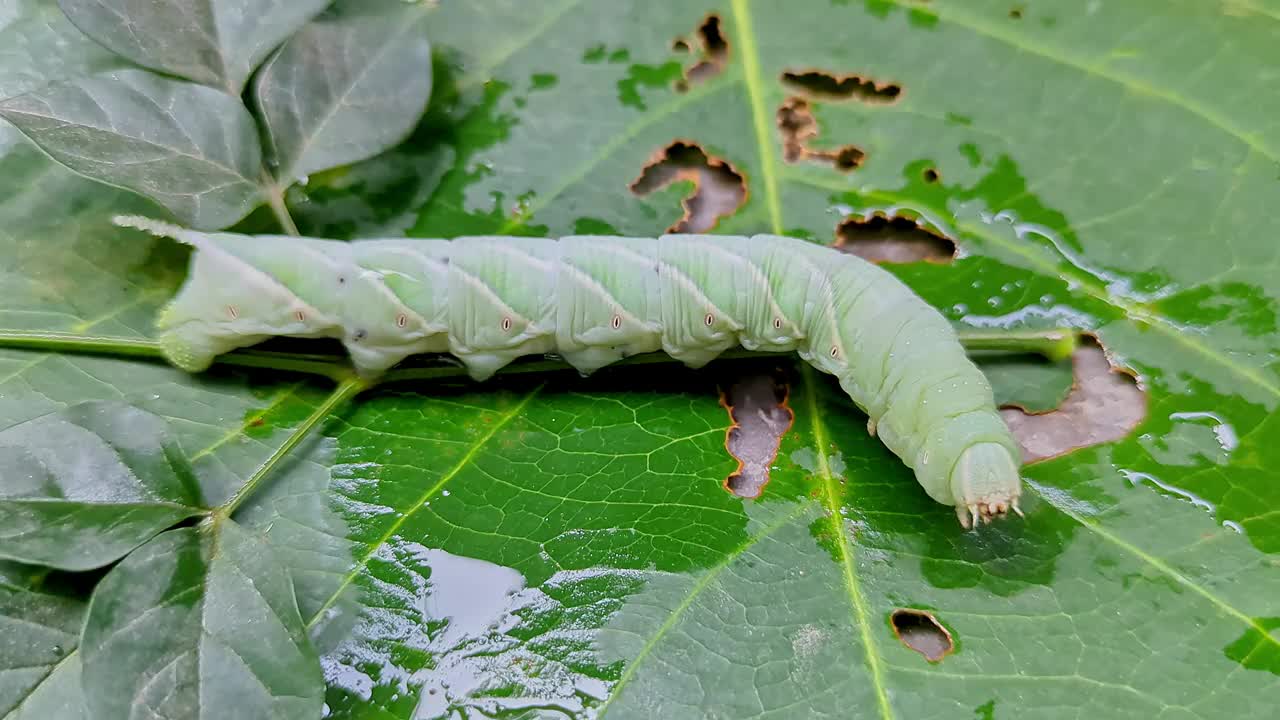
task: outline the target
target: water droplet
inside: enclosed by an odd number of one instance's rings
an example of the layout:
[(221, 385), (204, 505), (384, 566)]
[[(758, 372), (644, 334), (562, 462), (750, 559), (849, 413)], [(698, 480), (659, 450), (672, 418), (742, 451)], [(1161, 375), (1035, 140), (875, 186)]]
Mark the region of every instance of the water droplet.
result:
[(987, 303), (992, 307), (999, 307), (1002, 303), (1002, 299), (999, 297), (992, 297), (987, 300)]
[(1046, 305), (1050, 304), (1054, 301), (1054, 297), (1048, 293), (1044, 295), (1040, 296), (1039, 300), (1041, 304), (1046, 304)]

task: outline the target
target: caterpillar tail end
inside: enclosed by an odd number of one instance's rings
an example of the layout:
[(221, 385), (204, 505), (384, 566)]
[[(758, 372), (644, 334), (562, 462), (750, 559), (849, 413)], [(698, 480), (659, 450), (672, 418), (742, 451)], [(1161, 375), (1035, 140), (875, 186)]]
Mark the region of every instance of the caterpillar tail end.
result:
[(160, 332), (157, 339), (162, 355), (172, 365), (186, 372), (197, 373), (208, 369), (219, 356), (238, 348), (249, 346), (267, 339), (267, 335), (245, 334), (215, 334), (200, 323), (185, 322), (171, 323), (171, 307), (162, 312), (158, 326)]
[(1006, 447), (1000, 444), (987, 442), (973, 445), (962, 453), (952, 472), (951, 479), (952, 494), (956, 501), (956, 513), (962, 527), (969, 529), (1005, 516), (1011, 511), (1022, 516), (1018, 503), (1021, 487), (1018, 464)]
[(215, 356), (201, 352), (178, 333), (174, 332), (165, 332), (159, 338), (160, 349), (166, 360), (172, 365), (184, 371), (192, 373), (202, 372), (211, 366)]

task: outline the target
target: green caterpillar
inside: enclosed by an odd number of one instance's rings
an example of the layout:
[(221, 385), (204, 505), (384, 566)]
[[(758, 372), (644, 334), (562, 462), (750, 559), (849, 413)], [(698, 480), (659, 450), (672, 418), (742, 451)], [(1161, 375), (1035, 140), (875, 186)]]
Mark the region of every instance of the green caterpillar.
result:
[(415, 353), (450, 353), (464, 363), (473, 379), (484, 380), (521, 355), (554, 353), (585, 374), (628, 356), (660, 350), (692, 367), (701, 367), (732, 346), (770, 352), (795, 352), (820, 371), (835, 375), (854, 403), (869, 415), (868, 429), (912, 469), (924, 490), (939, 503), (954, 506), (965, 528), (1018, 509), (1020, 450), (996, 409), (990, 384), (967, 356), (949, 322), (891, 274), (859, 258), (801, 240), (775, 236), (668, 235), (655, 239), (579, 236), (556, 240), (516, 237), (337, 241), (307, 238), (195, 232), (145, 218), (120, 216), (115, 222), (194, 245), (189, 277), (157, 322), (164, 354), (175, 366), (194, 373), (206, 369), (218, 355), (277, 336), (340, 338), (360, 373), (375, 376)]

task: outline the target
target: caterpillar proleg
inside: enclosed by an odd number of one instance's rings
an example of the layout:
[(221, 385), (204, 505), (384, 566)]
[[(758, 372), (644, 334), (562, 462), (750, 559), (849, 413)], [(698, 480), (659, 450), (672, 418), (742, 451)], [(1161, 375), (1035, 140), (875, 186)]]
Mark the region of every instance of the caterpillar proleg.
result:
[(936, 501), (954, 507), (965, 528), (1018, 509), (1020, 450), (997, 410), (987, 378), (968, 358), (949, 321), (890, 273), (860, 258), (800, 240), (776, 236), (667, 235), (654, 239), (584, 236), (549, 239), (509, 237), (335, 241), (310, 238), (196, 232), (141, 217), (117, 217), (116, 223), (180, 240), (195, 247), (186, 283), (157, 320), (164, 354), (175, 366), (194, 373), (206, 369), (218, 355), (277, 336), (338, 338), (361, 373), (376, 376), (414, 353), (449, 353), (457, 357), (475, 380), (484, 380), (521, 355), (555, 353), (586, 374), (631, 355), (660, 350), (696, 369), (735, 345), (754, 351), (794, 352), (817, 369), (835, 376), (842, 388), (869, 417), (868, 428), (914, 472), (922, 488)]

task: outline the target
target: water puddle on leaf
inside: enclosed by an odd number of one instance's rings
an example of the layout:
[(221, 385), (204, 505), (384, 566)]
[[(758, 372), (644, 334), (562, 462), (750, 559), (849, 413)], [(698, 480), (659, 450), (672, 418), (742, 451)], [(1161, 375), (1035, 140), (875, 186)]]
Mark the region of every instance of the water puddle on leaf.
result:
[[(540, 625), (535, 616), (565, 610), (541, 588), (526, 587), (526, 579), (518, 570), (479, 559), (460, 556), (439, 549), (417, 548), (414, 555), (431, 570), (421, 598), (422, 619), (430, 637), (426, 649), (433, 657), (433, 666), (415, 674), (420, 693), (412, 718), (418, 720), (473, 715), (491, 717), (510, 712), (535, 710), (574, 716), (584, 711), (584, 700), (601, 697), (607, 692), (605, 683), (538, 654), (513, 629)], [(570, 585), (592, 578), (589, 571), (573, 573), (558, 573), (546, 586)]]

